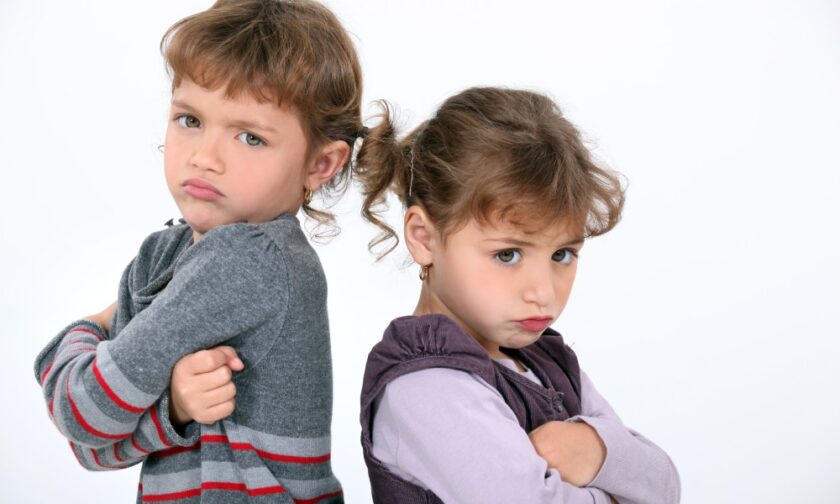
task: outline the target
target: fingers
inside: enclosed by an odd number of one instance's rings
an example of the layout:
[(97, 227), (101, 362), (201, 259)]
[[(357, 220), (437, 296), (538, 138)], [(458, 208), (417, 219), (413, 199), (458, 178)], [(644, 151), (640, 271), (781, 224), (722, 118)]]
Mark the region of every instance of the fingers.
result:
[(224, 364), (214, 370), (195, 377), (198, 385), (201, 390), (208, 391), (222, 386), (228, 383), (232, 383), (232, 370)]
[(220, 404), (205, 409), (195, 416), (194, 420), (199, 423), (206, 424), (211, 424), (227, 417), (231, 415), (235, 408), (235, 399), (231, 399)]
[(220, 352), (224, 354), (226, 358), (226, 364), (234, 371), (240, 371), (244, 368), (244, 364), (237, 354), (234, 348), (227, 346), (219, 346), (209, 350)]
[(216, 349), (202, 350), (186, 356), (179, 361), (179, 365), (183, 365), (192, 374), (200, 374), (214, 371), (225, 365), (228, 359), (227, 354)]
[(206, 405), (208, 409), (234, 399), (236, 395), (236, 388), (233, 382), (229, 382), (224, 385), (215, 389), (206, 392), (203, 396), (202, 402)]

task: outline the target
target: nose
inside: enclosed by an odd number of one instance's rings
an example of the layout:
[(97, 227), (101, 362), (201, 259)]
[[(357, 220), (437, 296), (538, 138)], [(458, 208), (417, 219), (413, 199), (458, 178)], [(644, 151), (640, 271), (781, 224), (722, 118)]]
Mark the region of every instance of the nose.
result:
[(550, 268), (532, 268), (527, 274), (523, 288), (523, 300), (528, 303), (532, 303), (541, 308), (549, 307), (554, 301), (557, 293), (554, 275)]
[(210, 171), (218, 173), (223, 173), (225, 168), (222, 156), (220, 150), (220, 143), (218, 138), (210, 132), (205, 132), (198, 138), (196, 138), (193, 147), (193, 151), (190, 157), (190, 164), (199, 169), (205, 171)]

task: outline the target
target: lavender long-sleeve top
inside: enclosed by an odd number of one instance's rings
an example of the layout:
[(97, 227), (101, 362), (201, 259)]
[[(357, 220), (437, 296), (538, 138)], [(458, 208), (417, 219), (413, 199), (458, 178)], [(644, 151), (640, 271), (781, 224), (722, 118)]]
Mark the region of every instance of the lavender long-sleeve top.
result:
[[(480, 377), (463, 371), (444, 368), (431, 368), (407, 374), (393, 380), (376, 400), (373, 427), (373, 455), (395, 474), (408, 481), (431, 491), (448, 503), (535, 503), (572, 504), (587, 503), (608, 504), (610, 494), (620, 503), (678, 503), (680, 498), (680, 484), (677, 470), (666, 453), (646, 438), (626, 427), (608, 403), (597, 391), (588, 376), (581, 372), (582, 413), (568, 421), (585, 422), (595, 429), (606, 445), (606, 458), (598, 474), (587, 487), (579, 488), (565, 482), (557, 470), (548, 468), (547, 462), (539, 456), (513, 413), (496, 390)], [(501, 358), (500, 363), (516, 370), (513, 361)], [(524, 375), (538, 384), (539, 380), (529, 369)]]

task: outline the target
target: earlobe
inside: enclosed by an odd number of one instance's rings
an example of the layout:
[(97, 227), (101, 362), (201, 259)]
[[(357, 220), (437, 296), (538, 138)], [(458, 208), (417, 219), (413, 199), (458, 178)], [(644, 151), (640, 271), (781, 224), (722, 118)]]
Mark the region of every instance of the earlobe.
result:
[(342, 168), (346, 163), (350, 154), (350, 147), (346, 142), (339, 140), (330, 142), (320, 148), (311, 165), (307, 174), (307, 180), (306, 187), (310, 190), (315, 191), (334, 177)]
[(404, 220), (404, 235), (407, 247), (415, 262), (421, 265), (427, 265), (433, 263), (433, 251), (437, 244), (436, 233), (437, 232), (435, 227), (425, 210), (418, 205), (414, 205), (407, 209)]

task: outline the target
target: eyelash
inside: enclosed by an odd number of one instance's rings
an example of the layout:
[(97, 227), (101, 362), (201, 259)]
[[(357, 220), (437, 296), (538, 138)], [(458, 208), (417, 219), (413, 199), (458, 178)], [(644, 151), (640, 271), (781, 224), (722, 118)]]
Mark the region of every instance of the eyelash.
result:
[[(190, 128), (190, 129), (199, 127), (201, 124), (200, 120), (194, 116), (187, 114), (180, 114), (175, 117), (175, 121), (179, 123), (179, 125), (185, 128)], [(199, 124), (196, 126), (189, 126), (186, 122), (190, 119), (194, 120)]]
[[(494, 258), (506, 265), (512, 265), (517, 264), (521, 261), (522, 253), (520, 249), (514, 248), (510, 248), (497, 251), (493, 255)], [(564, 260), (554, 261), (565, 265), (569, 264), (578, 258), (578, 253), (575, 249), (569, 248), (556, 250), (552, 255), (552, 260), (554, 260), (554, 255), (560, 252), (565, 253)], [(502, 260), (501, 255), (507, 253), (514, 253), (513, 257), (508, 261)]]
[[(266, 142), (260, 137), (249, 132), (245, 131), (237, 135), (237, 138), (243, 143), (251, 147), (257, 147), (266, 145)], [(197, 128), (201, 126), (201, 121), (194, 116), (187, 114), (180, 114), (175, 117), (175, 121), (177, 121), (181, 127), (191, 129)], [(186, 123), (192, 119), (197, 122), (197, 125), (191, 126)], [(253, 144), (249, 143), (249, 137), (255, 140), (259, 143)]]
[(555, 254), (559, 252), (564, 252), (567, 256), (567, 261), (555, 261), (563, 265), (569, 264), (578, 258), (578, 253), (575, 249), (569, 248), (563, 248), (565, 249), (560, 249), (556, 251), (552, 256), (552, 260)]
[[(251, 147), (257, 147), (265, 145), (265, 141), (261, 138), (253, 134), (246, 131), (239, 134), (237, 137), (243, 143)], [(248, 137), (255, 139), (259, 143), (255, 144), (248, 143)]]

